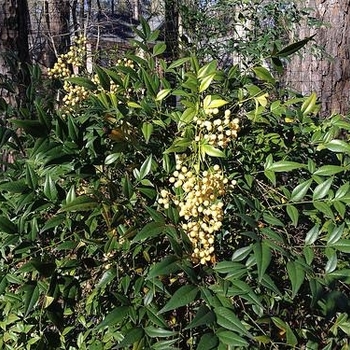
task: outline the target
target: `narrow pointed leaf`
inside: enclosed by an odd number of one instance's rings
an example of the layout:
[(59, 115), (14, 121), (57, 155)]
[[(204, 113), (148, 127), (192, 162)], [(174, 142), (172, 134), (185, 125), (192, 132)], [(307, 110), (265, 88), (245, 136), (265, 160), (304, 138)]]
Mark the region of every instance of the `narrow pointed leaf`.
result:
[(182, 306), (188, 305), (189, 304), (195, 300), (199, 290), (198, 287), (191, 285), (186, 285), (181, 287), (175, 292), (171, 298), (167, 303), (159, 312), (159, 314), (164, 313), (168, 311), (173, 310)]

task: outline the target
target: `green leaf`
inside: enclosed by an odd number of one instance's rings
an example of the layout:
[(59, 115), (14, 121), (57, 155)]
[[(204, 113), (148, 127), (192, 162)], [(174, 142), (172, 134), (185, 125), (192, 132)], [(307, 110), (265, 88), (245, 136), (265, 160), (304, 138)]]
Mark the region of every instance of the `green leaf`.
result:
[(197, 114), (197, 110), (195, 108), (191, 107), (185, 109), (181, 116), (181, 122), (186, 123), (191, 123), (193, 119), (196, 115)]
[(213, 350), (217, 349), (218, 343), (219, 342), (217, 337), (215, 334), (211, 333), (206, 333), (201, 336), (201, 337), (197, 347), (196, 350)]
[(234, 347), (234, 348), (239, 347), (247, 347), (249, 344), (245, 339), (233, 332), (229, 331), (223, 331), (219, 330), (217, 333), (217, 335), (220, 341), (226, 345)]
[(9, 234), (14, 234), (18, 233), (18, 230), (16, 225), (10, 220), (6, 217), (4, 216), (0, 216), (0, 232), (3, 232)]
[(343, 234), (345, 226), (345, 224), (342, 224), (342, 225), (334, 227), (334, 228), (330, 233), (327, 238), (327, 245), (332, 245), (338, 242), (341, 238)]
[(106, 156), (105, 161), (105, 165), (109, 165), (114, 163), (121, 157), (121, 153), (113, 153)]
[(55, 201), (57, 198), (58, 192), (56, 186), (54, 182), (49, 174), (47, 174), (45, 179), (43, 191), (45, 196), (51, 201)]
[(64, 212), (81, 211), (87, 211), (95, 209), (98, 205), (98, 201), (94, 198), (86, 195), (83, 195), (76, 198), (72, 201), (62, 206), (58, 213)]
[(124, 320), (124, 319), (127, 315), (129, 310), (129, 306), (118, 306), (106, 315), (106, 316), (101, 323), (100, 323), (96, 326), (96, 330), (99, 330), (105, 327), (111, 327), (115, 325)]
[(166, 276), (176, 272), (180, 269), (179, 264), (179, 258), (173, 255), (170, 255), (165, 258), (161, 261), (151, 266), (150, 270), (147, 276), (147, 279), (151, 279), (160, 276)]
[(24, 180), (19, 180), (15, 181), (7, 182), (0, 184), (0, 190), (2, 190), (14, 193), (22, 193), (28, 190), (29, 189), (27, 185)]
[(73, 77), (65, 79), (67, 80), (67, 81), (73, 84), (84, 87), (86, 89), (91, 91), (95, 91), (97, 89), (97, 85), (90, 80), (90, 79), (83, 77)]
[(98, 77), (99, 83), (104, 90), (109, 91), (110, 89), (110, 78), (104, 69), (98, 66), (95, 66), (94, 69)]
[(323, 198), (328, 194), (329, 190), (332, 185), (333, 181), (333, 178), (329, 178), (329, 179), (319, 184), (314, 190), (313, 195), (313, 199), (314, 201), (319, 200)]
[(292, 298), (293, 300), (299, 290), (304, 281), (305, 277), (305, 272), (302, 266), (298, 263), (293, 261), (289, 261), (287, 264), (287, 269), (288, 275), (292, 285)]
[(313, 206), (322, 213), (328, 217), (334, 220), (334, 215), (332, 210), (329, 204), (328, 204), (324, 202), (313, 202)]
[(317, 169), (313, 174), (314, 175), (325, 176), (329, 176), (345, 171), (345, 168), (343, 166), (331, 165), (324, 165)]
[(305, 240), (305, 245), (310, 245), (314, 243), (318, 238), (320, 231), (319, 225), (317, 224), (307, 232)]
[(347, 195), (348, 192), (350, 187), (350, 183), (348, 182), (346, 182), (346, 183), (339, 187), (335, 194), (334, 199), (340, 199)]
[(275, 56), (280, 57), (286, 57), (296, 52), (306, 45), (315, 35), (310, 36), (302, 40), (289, 45), (284, 48), (276, 53)]
[(153, 55), (156, 56), (160, 55), (165, 52), (166, 48), (166, 47), (165, 43), (160, 42), (156, 44), (153, 48)]
[(225, 153), (222, 151), (212, 146), (207, 144), (203, 144), (202, 146), (201, 144), (201, 151), (203, 156), (206, 155), (213, 157), (221, 157), (221, 158), (225, 157)]
[(303, 114), (305, 116), (314, 111), (315, 109), (317, 98), (317, 96), (315, 92), (313, 92), (303, 103), (301, 107), (301, 111)]
[(257, 265), (258, 277), (258, 281), (261, 282), (266, 270), (268, 267), (271, 261), (271, 254), (270, 247), (263, 242), (255, 242), (253, 250), (254, 250), (254, 254), (256, 261)]
[(297, 202), (303, 199), (309, 189), (311, 184), (313, 180), (311, 179), (301, 183), (294, 188), (291, 195), (290, 201), (295, 202)]
[(205, 305), (201, 305), (198, 310), (195, 316), (188, 326), (185, 327), (184, 330), (190, 329), (203, 325), (208, 325), (212, 324), (215, 320), (215, 315), (212, 310), (211, 310)]
[(173, 331), (162, 328), (158, 328), (153, 326), (147, 326), (149, 327), (145, 327), (144, 330), (147, 335), (152, 338), (163, 337), (171, 337), (177, 335), (178, 333)]
[(142, 165), (140, 169), (139, 176), (137, 179), (139, 181), (143, 179), (150, 173), (152, 165), (152, 154), (150, 154), (146, 159)]
[(25, 293), (24, 298), (24, 316), (26, 317), (30, 313), (37, 302), (39, 298), (39, 289), (38, 284), (34, 283), (32, 284), (28, 284), (23, 287)]
[(215, 314), (217, 318), (217, 323), (224, 328), (238, 333), (247, 335), (248, 333), (245, 327), (234, 313), (234, 312), (229, 309), (225, 307), (218, 307), (214, 309)]
[(157, 101), (161, 101), (166, 97), (168, 96), (171, 91), (171, 89), (163, 89), (159, 91), (155, 99)]
[(350, 253), (350, 240), (348, 239), (339, 239), (337, 242), (331, 245), (328, 246), (332, 246), (331, 247), (338, 250), (344, 253)]
[[(214, 78), (216, 73), (211, 73), (211, 74), (202, 78), (200, 83), (199, 90), (200, 93), (206, 90), (210, 85)], [(213, 106), (212, 108), (214, 108)]]
[(171, 63), (169, 67), (167, 68), (170, 70), (174, 68), (178, 67), (182, 65), (190, 60), (190, 57), (184, 57), (186, 58), (182, 58), (175, 61)]
[(126, 349), (130, 347), (128, 346), (137, 342), (141, 339), (142, 339), (144, 335), (144, 331), (143, 329), (139, 327), (135, 327), (128, 330), (124, 337), (124, 339), (118, 344), (117, 349), (121, 348)]
[(50, 229), (59, 227), (66, 219), (66, 217), (63, 213), (62, 215), (55, 215), (48, 219), (45, 224), (40, 231), (40, 233), (42, 233)]
[(171, 298), (167, 303), (159, 312), (159, 314), (164, 313), (168, 311), (173, 310), (182, 306), (188, 305), (189, 304), (195, 300), (199, 290), (198, 287), (191, 285), (185, 285), (176, 290), (176, 291)]
[(38, 176), (31, 165), (27, 162), (26, 165), (26, 182), (31, 189), (36, 190), (38, 186)]
[(286, 207), (286, 211), (291, 220), (294, 227), (297, 227), (299, 218), (299, 212), (297, 208), (295, 206), (291, 205), (288, 204)]
[(305, 165), (303, 164), (291, 161), (278, 161), (273, 163), (268, 167), (264, 169), (268, 171), (281, 172), (285, 172), (305, 167)]
[(152, 238), (157, 236), (163, 232), (165, 228), (165, 226), (164, 222), (151, 222), (147, 224), (146, 224), (140, 232), (134, 237), (133, 242), (134, 243), (148, 238)]
[(298, 341), (296, 337), (292, 331), (289, 325), (277, 317), (272, 317), (271, 319), (276, 326), (281, 330), (286, 333), (286, 340), (287, 344), (294, 347), (295, 346), (298, 344)]
[(132, 101), (128, 101), (127, 104), (128, 107), (133, 108), (139, 109), (143, 107), (141, 105), (137, 103)]
[(275, 84), (276, 81), (275, 80), (269, 71), (264, 67), (260, 67), (262, 66), (253, 68), (253, 70), (256, 76), (261, 80), (266, 81), (272, 84)]
[(350, 145), (349, 143), (342, 140), (336, 139), (334, 139), (324, 145), (324, 147), (334, 152), (339, 153), (343, 153), (350, 154)]

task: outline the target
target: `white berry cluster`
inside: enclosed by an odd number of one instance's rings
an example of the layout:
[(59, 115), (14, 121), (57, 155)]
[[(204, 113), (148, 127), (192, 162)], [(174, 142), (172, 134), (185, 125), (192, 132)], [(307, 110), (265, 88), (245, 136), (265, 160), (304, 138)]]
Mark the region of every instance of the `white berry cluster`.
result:
[(197, 123), (198, 129), (197, 135), (195, 140), (200, 141), (202, 137), (207, 140), (209, 145), (226, 148), (231, 141), (237, 138), (237, 134), (239, 130), (239, 119), (231, 117), (231, 110), (226, 110), (224, 114), (224, 118), (214, 118), (213, 116), (219, 113), (217, 108), (214, 109), (207, 109), (206, 112), (207, 115), (211, 116), (211, 118), (206, 120), (195, 118), (195, 122)]
[(169, 208), (170, 199), (179, 209), (179, 214), (183, 219), (182, 227), (188, 236), (193, 245), (192, 259), (196, 262), (203, 264), (207, 264), (211, 260), (214, 255), (214, 250), (215, 233), (221, 229), (223, 217), (223, 203), (221, 199), (225, 193), (230, 181), (225, 177), (221, 168), (217, 164), (207, 170), (196, 173), (188, 169), (188, 160), (186, 156), (182, 155), (176, 155), (176, 169), (168, 181), (175, 187), (175, 196), (165, 189), (160, 192), (159, 204), (163, 205), (165, 209)]
[(86, 38), (82, 36), (77, 38), (73, 38), (73, 44), (69, 50), (66, 54), (61, 54), (58, 58), (53, 68), (48, 68), (48, 73), (49, 77), (53, 78), (62, 79), (70, 77), (72, 74), (69, 64), (75, 67), (79, 67), (83, 66), (86, 53)]
[(64, 104), (67, 108), (65, 109), (69, 110), (72, 110), (75, 106), (80, 104), (83, 101), (88, 98), (90, 92), (82, 86), (81, 86), (65, 81), (63, 87), (63, 88), (66, 93), (63, 99)]

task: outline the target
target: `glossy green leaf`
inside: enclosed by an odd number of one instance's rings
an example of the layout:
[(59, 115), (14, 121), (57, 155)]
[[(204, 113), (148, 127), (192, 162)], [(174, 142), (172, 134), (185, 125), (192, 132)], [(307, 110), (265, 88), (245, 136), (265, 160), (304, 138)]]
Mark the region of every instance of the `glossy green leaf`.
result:
[(166, 48), (166, 47), (165, 43), (160, 42), (156, 44), (153, 48), (153, 55), (156, 56), (160, 55), (165, 52)]
[(328, 217), (334, 220), (334, 215), (333, 211), (328, 203), (322, 202), (313, 202), (313, 206), (322, 213)]
[(338, 199), (342, 198), (348, 194), (350, 187), (350, 183), (348, 182), (346, 182), (346, 183), (339, 187), (335, 194), (334, 199)]
[(191, 285), (186, 285), (181, 287), (177, 290), (175, 292), (167, 303), (159, 312), (160, 314), (189, 304), (195, 300), (197, 295), (199, 291), (198, 287)]
[(308, 180), (303, 182), (296, 186), (293, 190), (291, 196), (290, 201), (295, 202), (297, 202), (303, 199), (308, 191), (313, 180), (311, 179)]
[(150, 270), (147, 276), (148, 279), (152, 279), (152, 278), (164, 275), (165, 276), (175, 272), (179, 270), (180, 269), (179, 264), (179, 258), (173, 255), (171, 255), (166, 257), (161, 261), (151, 266)]
[(343, 234), (345, 228), (345, 224), (343, 223), (342, 225), (334, 227), (334, 228), (327, 237), (327, 245), (332, 245), (338, 242), (341, 238)]
[(314, 111), (316, 105), (317, 97), (316, 93), (314, 91), (303, 103), (301, 107), (301, 113), (302, 111), (303, 115), (307, 115), (310, 113)]
[(184, 328), (184, 330), (193, 328), (204, 325), (208, 325), (212, 324), (215, 320), (215, 315), (212, 310), (211, 310), (205, 305), (201, 305), (189, 325)]
[(170, 70), (177, 67), (181, 66), (185, 63), (189, 61), (191, 59), (188, 57), (184, 57), (186, 58), (182, 58), (175, 61), (171, 63), (169, 67), (167, 68)]
[(137, 179), (137, 180), (141, 180), (145, 178), (150, 172), (151, 171), (152, 163), (153, 157), (152, 159), (152, 154), (148, 156), (142, 165), (140, 169), (139, 176)]
[(248, 347), (249, 343), (243, 338), (237, 334), (231, 331), (220, 330), (217, 332), (217, 336), (222, 343), (229, 346), (229, 347), (233, 346), (234, 347)]
[(316, 186), (313, 193), (313, 199), (314, 201), (319, 200), (327, 196), (328, 193), (331, 187), (333, 182), (333, 178), (330, 178)]
[(171, 89), (163, 89), (159, 91), (155, 99), (157, 101), (161, 101), (169, 95), (171, 91)]
[(26, 182), (31, 189), (36, 190), (38, 186), (38, 176), (35, 171), (33, 167), (27, 162), (25, 166), (26, 166)]
[(27, 185), (24, 180), (17, 180), (15, 181), (7, 182), (0, 184), (0, 190), (2, 190), (14, 193), (22, 193), (29, 189)]
[(305, 272), (302, 266), (298, 263), (293, 261), (289, 261), (287, 264), (287, 270), (289, 278), (291, 282), (292, 288), (292, 298), (293, 300), (302, 285), (304, 281), (305, 277)]
[(260, 283), (271, 261), (271, 252), (270, 247), (263, 242), (256, 242), (253, 247), (254, 255), (257, 265), (258, 276), (258, 280)]
[(305, 239), (305, 245), (310, 245), (314, 243), (318, 238), (320, 233), (320, 228), (318, 224), (317, 224), (311, 228), (307, 233)]
[(155, 326), (149, 326), (144, 328), (145, 333), (150, 337), (153, 338), (161, 337), (159, 338), (166, 337), (171, 337), (177, 335), (177, 332), (172, 331), (167, 329), (154, 327)]
[(270, 166), (265, 168), (265, 171), (282, 172), (286, 172), (301, 168), (305, 167), (305, 165), (303, 164), (291, 161), (279, 161), (272, 163)]
[(272, 84), (275, 84), (276, 81), (275, 80), (271, 74), (270, 71), (265, 68), (266, 67), (259, 67), (254, 67), (253, 70), (257, 77), (258, 78), (264, 81), (266, 81)]
[(331, 245), (328, 246), (332, 246), (331, 247), (345, 253), (350, 253), (350, 240), (348, 239), (339, 239), (337, 242)]
[(129, 347), (129, 345), (135, 344), (137, 342), (144, 337), (144, 330), (140, 327), (135, 327), (130, 329), (126, 332), (126, 333), (123, 340), (118, 344), (117, 349), (121, 349), (119, 348), (125, 349)]
[(343, 153), (350, 154), (350, 144), (347, 142), (342, 140), (336, 139), (334, 139), (324, 145), (324, 147), (334, 152), (339, 153)]
[(140, 232), (134, 237), (133, 242), (138, 242), (146, 239), (155, 237), (159, 235), (164, 231), (165, 227), (165, 226), (164, 222), (151, 222), (147, 224), (146, 224)]
[(326, 176), (331, 176), (337, 174), (337, 173), (345, 171), (345, 169), (343, 166), (331, 165), (324, 165), (317, 169), (313, 174), (313, 175)]
[(201, 144), (201, 151), (203, 156), (206, 155), (213, 157), (218, 157), (222, 158), (225, 157), (225, 153), (222, 151), (218, 149), (213, 146), (207, 144), (203, 144), (202, 146)]
[(51, 201), (55, 201), (57, 198), (58, 192), (55, 183), (49, 174), (45, 178), (43, 191), (45, 196)]
[(200, 339), (197, 347), (196, 350), (213, 350), (217, 349), (218, 343), (219, 341), (216, 335), (212, 333), (206, 333), (202, 335)]
[(38, 302), (40, 293), (39, 294), (39, 289), (38, 284), (34, 283), (32, 284), (28, 284), (23, 287), (25, 293), (24, 298), (24, 316), (26, 317), (33, 309), (36, 303)]
[(239, 319), (234, 313), (234, 312), (229, 309), (225, 307), (218, 307), (214, 309), (214, 312), (217, 319), (217, 323), (224, 328), (238, 333), (239, 334), (243, 334), (247, 335), (248, 333), (246, 329), (242, 323)]
[(119, 323), (124, 320), (124, 319), (127, 315), (128, 314), (129, 306), (118, 306), (108, 313), (101, 323), (100, 323), (96, 326), (96, 330), (99, 330), (103, 328), (108, 326), (109, 327), (113, 326)]
[(1, 232), (9, 234), (13, 234), (18, 233), (18, 230), (16, 225), (10, 220), (6, 217), (4, 216), (0, 216), (0, 232)]
[(302, 40), (289, 45), (284, 48), (276, 53), (275, 55), (278, 57), (285, 57), (289, 56), (298, 51), (302, 48), (311, 40), (312, 40), (315, 35), (313, 35), (311, 36), (306, 38)]
[(97, 89), (97, 85), (90, 80), (90, 79), (83, 77), (73, 77), (65, 79), (67, 80), (67, 81), (73, 84), (84, 87), (86, 89), (91, 91), (95, 91)]
[(295, 206), (291, 205), (288, 204), (286, 207), (286, 211), (288, 215), (291, 220), (294, 227), (297, 227), (299, 218), (299, 212), (297, 208)]
[(215, 73), (211, 73), (211, 74), (206, 76), (202, 78), (200, 83), (199, 90), (200, 93), (204, 91), (209, 87), (215, 76)]
[(94, 198), (87, 195), (81, 195), (73, 200), (73, 201), (62, 206), (60, 210), (58, 212), (64, 212), (83, 211), (87, 211), (95, 209), (99, 204), (97, 200)]

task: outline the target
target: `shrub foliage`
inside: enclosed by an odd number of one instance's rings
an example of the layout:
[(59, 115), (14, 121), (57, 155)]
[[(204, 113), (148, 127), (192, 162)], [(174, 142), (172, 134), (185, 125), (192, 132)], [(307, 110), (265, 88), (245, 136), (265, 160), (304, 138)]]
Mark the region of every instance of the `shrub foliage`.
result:
[[(160, 57), (165, 49), (164, 43), (151, 44), (157, 37), (143, 21), (143, 31), (139, 31), (138, 55), (131, 54), (111, 67), (95, 67), (91, 77), (80, 68), (80, 75), (66, 75), (64, 81), (55, 80), (53, 86), (63, 104), (54, 108), (52, 100), (38, 90), (19, 111), (11, 110), (3, 100), (0, 107), (7, 118), (0, 128), (1, 145), (11, 156), (0, 176), (0, 343), (2, 349), (219, 349), (238, 348), (261, 349), (300, 348), (319, 349), (347, 348), (350, 331), (348, 255), (350, 251), (348, 208), (350, 202), (348, 118), (336, 115), (320, 120), (317, 115), (317, 96), (302, 97), (286, 95), (276, 90), (274, 77), (265, 67), (256, 66), (242, 72), (236, 65), (229, 70), (219, 70), (215, 61), (200, 66), (194, 55), (168, 63)], [(30, 89), (36, 89), (41, 73), (34, 66)], [(281, 51), (281, 57), (293, 52), (304, 44), (305, 40)], [(60, 77), (56, 65), (55, 76)]]

